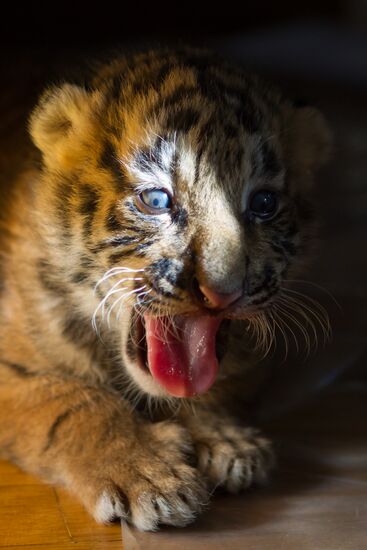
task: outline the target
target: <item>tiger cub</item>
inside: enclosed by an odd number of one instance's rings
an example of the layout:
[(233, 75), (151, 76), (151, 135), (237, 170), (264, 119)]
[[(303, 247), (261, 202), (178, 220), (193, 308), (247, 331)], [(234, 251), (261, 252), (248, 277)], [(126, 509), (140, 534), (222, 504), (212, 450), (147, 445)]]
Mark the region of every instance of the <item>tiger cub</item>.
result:
[(30, 117), (30, 133), (41, 159), (14, 184), (3, 223), (0, 346), (0, 455), (49, 482), (67, 486), (100, 523), (122, 517), (141, 530), (155, 530), (160, 523), (183, 527), (194, 519), (208, 501), (210, 490), (220, 485), (233, 493), (265, 479), (274, 459), (269, 441), (241, 420), (242, 375), (254, 359), (248, 348), (246, 327), (263, 322), (282, 295), (282, 283), (304, 254), (312, 222), (309, 205), (313, 175), (328, 155), (329, 133), (322, 115), (313, 108), (297, 108), (276, 89), (205, 51), (186, 49), (118, 57), (95, 71), (87, 85), (65, 84), (47, 89)]

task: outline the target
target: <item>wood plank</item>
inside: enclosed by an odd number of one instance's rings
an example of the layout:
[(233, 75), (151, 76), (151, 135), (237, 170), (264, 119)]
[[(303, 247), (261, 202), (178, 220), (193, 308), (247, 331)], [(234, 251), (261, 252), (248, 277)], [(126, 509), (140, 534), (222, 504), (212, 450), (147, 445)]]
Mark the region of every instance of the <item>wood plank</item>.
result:
[[(23, 548), (26, 543), (47, 545), (64, 543), (66, 548), (69, 543), (75, 545), (76, 543), (94, 545), (118, 542), (121, 549), (121, 531), (119, 523), (108, 525), (98, 525), (95, 521), (77, 500), (65, 490), (48, 486), (37, 478), (22, 471), (16, 466), (5, 461), (0, 461), (0, 548), (9, 546), (14, 547), (20, 546)], [(50, 534), (50, 520), (52, 528)]]
[(141, 533), (127, 526), (123, 526), (123, 542), (126, 550), (221, 550), (292, 550), (296, 549), (309, 550), (361, 550), (366, 548), (367, 532), (367, 500), (366, 485), (322, 476), (302, 476), (302, 471), (297, 472), (279, 472), (268, 487), (258, 488), (238, 496), (216, 495), (208, 511), (193, 524), (183, 529), (164, 528), (156, 533)]
[[(24, 545), (15, 547), (15, 548), (19, 548), (19, 550), (66, 550), (70, 549), (79, 550), (122, 550), (123, 546), (121, 541), (119, 542), (115, 541), (108, 542), (108, 546), (105, 542), (100, 542), (92, 541), (88, 542), (74, 543), (70, 541), (69, 543), (60, 544), (56, 544)], [(9, 548), (11, 548), (14, 550), (14, 546)]]
[(39, 479), (31, 475), (26, 473), (21, 470), (16, 466), (8, 462), (0, 460), (0, 487), (11, 485), (11, 486), (18, 485), (40, 485), (41, 483)]
[(16, 547), (26, 544), (55, 544), (67, 543), (71, 541), (56, 500), (53, 488), (43, 485), (17, 485), (13, 486), (0, 486), (0, 548)]
[(56, 491), (57, 500), (66, 525), (71, 537), (75, 543), (84, 542), (95, 543), (99, 542), (104, 543), (108, 543), (116, 541), (120, 541), (121, 546), (121, 530), (119, 522), (107, 525), (98, 525), (95, 521), (74, 496), (69, 493), (65, 490), (57, 488)]

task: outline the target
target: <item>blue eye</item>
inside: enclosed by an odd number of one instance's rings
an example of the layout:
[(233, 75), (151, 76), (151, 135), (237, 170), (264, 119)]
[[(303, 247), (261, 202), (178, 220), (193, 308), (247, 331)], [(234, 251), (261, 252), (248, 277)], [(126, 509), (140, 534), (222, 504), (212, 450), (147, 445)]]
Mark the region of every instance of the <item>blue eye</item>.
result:
[(151, 190), (144, 191), (140, 194), (140, 198), (143, 203), (152, 210), (161, 211), (165, 211), (171, 208), (172, 202), (170, 195), (166, 192), (160, 189), (153, 189)]

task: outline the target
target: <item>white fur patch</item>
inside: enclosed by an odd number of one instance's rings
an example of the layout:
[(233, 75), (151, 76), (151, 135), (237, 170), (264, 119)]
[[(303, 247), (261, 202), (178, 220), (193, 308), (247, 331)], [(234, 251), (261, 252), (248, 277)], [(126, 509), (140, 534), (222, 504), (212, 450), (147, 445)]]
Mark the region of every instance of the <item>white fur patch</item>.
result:
[(174, 525), (172, 526), (182, 527), (192, 522), (195, 518), (196, 514), (195, 509), (198, 510), (198, 503), (193, 503), (193, 510), (178, 497), (174, 495), (166, 498), (159, 496), (155, 496), (149, 493), (142, 493), (139, 497), (133, 509), (132, 518), (133, 523), (140, 531), (153, 531), (157, 530), (159, 524)]
[(196, 165), (197, 159), (196, 161), (196, 156), (191, 149), (186, 148), (181, 151), (179, 163), (179, 171), (181, 176), (186, 182), (190, 184), (194, 181), (195, 177)]
[(128, 159), (120, 161), (125, 167), (136, 181), (137, 185), (137, 191), (141, 192), (148, 189), (157, 188), (163, 188), (167, 190), (173, 195), (173, 186), (171, 178), (171, 172), (172, 164), (174, 160), (176, 152), (176, 142), (175, 139), (172, 141), (161, 141), (161, 146), (159, 150), (159, 163), (153, 156), (153, 152), (151, 158), (143, 159), (139, 155), (139, 150), (137, 150), (135, 155)]
[(101, 496), (97, 502), (94, 513), (94, 517), (98, 523), (108, 523), (112, 521), (117, 518), (126, 518), (127, 516), (126, 512), (121, 502), (117, 498), (113, 498), (109, 495), (107, 491), (104, 491)]

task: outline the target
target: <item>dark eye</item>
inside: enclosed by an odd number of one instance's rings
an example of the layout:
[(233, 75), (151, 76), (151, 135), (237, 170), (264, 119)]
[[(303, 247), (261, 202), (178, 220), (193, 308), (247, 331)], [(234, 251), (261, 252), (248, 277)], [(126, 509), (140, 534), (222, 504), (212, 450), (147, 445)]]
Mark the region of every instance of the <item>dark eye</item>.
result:
[(267, 219), (271, 217), (275, 213), (277, 208), (278, 202), (277, 196), (275, 192), (268, 190), (259, 190), (252, 195), (250, 199), (249, 208), (250, 213), (253, 215), (263, 219)]
[(172, 200), (169, 194), (165, 191), (161, 189), (150, 189), (142, 192), (139, 196), (140, 199), (145, 206), (147, 206), (150, 211), (158, 213), (161, 211), (164, 212), (171, 208), (172, 204)]

